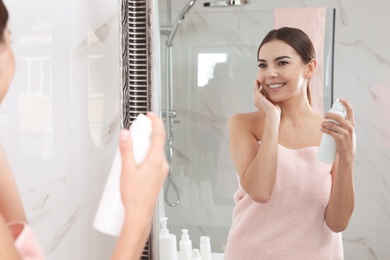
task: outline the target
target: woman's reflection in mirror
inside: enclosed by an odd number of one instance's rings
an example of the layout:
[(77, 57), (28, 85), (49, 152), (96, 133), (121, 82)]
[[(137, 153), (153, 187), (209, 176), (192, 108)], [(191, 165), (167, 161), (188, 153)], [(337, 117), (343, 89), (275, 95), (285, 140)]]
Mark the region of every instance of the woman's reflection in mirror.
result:
[[(333, 113), (327, 113), (323, 116), (314, 110), (311, 105), (309, 84), (317, 65), (314, 47), (310, 39), (301, 29), (285, 27), (268, 32), (260, 45), (257, 54), (258, 73), (252, 88), (255, 108), (254, 112), (234, 114), (229, 120), (230, 151), (239, 177), (239, 187), (234, 196), (235, 206), (233, 214), (233, 222), (229, 233), (224, 260), (291, 259), (343, 259), (342, 231), (346, 229), (354, 209), (354, 192), (353, 173), (355, 154), (354, 114), (351, 104), (345, 99), (340, 99), (346, 109), (347, 115), (345, 119)], [(333, 164), (322, 163), (316, 158), (321, 138), (323, 133), (331, 134), (336, 141), (337, 157)], [(333, 123), (330, 119), (337, 121), (340, 125)]]

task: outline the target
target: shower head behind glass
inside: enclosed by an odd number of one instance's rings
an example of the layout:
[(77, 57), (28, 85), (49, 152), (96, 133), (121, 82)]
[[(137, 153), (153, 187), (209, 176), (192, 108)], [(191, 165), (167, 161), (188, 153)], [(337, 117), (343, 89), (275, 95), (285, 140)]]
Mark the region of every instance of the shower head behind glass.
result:
[(194, 5), (197, 0), (190, 0), (186, 5), (181, 11), (178, 16), (171, 30), (169, 30), (169, 32), (168, 39), (166, 43), (167, 46), (171, 46), (177, 30), (180, 25), (185, 18), (185, 16), (191, 9)]
[(205, 7), (222, 7), (235, 6), (239, 6), (247, 4), (249, 2), (246, 0), (222, 0), (218, 1), (206, 2), (202, 5)]

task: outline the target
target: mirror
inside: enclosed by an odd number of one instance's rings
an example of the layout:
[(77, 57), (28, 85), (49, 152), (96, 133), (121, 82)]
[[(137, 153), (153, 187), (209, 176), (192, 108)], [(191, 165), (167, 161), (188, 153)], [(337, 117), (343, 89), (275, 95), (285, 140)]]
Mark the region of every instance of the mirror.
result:
[[(166, 25), (161, 35), (162, 71), (162, 82), (172, 82), (172, 90), (163, 89), (162, 102), (169, 112), (164, 114), (167, 123), (168, 143), (172, 150), (167, 153), (171, 163), (171, 172), (164, 188), (164, 203), (163, 210), (168, 219), (168, 229), (180, 239), (181, 229), (188, 229), (194, 248), (199, 248), (199, 236), (210, 236), (212, 251), (217, 255), (222, 256), (231, 224), (234, 205), (233, 196), (238, 187), (237, 174), (230, 156), (227, 123), (232, 114), (254, 111), (252, 92), (253, 82), (257, 74), (256, 53), (259, 44), (267, 32), (274, 28), (275, 10), (251, 11), (230, 7), (221, 12), (211, 8), (188, 12), (177, 30), (171, 46), (165, 44), (168, 38)], [(324, 41), (323, 91), (321, 95), (323, 99), (322, 109), (326, 111), (332, 103), (333, 51), (333, 27), (334, 10), (329, 8), (326, 12), (326, 31)], [(160, 25), (168, 24), (168, 17), (182, 17), (179, 13), (160, 13)], [(169, 84), (163, 84), (163, 88), (169, 88)], [(171, 49), (166, 56), (167, 48)], [(171, 65), (168, 59), (172, 59)]]

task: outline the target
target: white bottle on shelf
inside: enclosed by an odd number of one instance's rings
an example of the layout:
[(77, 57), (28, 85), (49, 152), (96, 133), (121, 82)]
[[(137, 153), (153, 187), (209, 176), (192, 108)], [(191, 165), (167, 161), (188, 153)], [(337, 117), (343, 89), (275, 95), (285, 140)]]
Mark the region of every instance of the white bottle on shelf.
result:
[(200, 249), (193, 249), (192, 252), (192, 256), (191, 260), (202, 260), (199, 250)]
[[(119, 236), (123, 226), (125, 215), (125, 210), (121, 198), (120, 187), (121, 165), (121, 155), (118, 149), (115, 156), (114, 161), (111, 167), (109, 175), (94, 219), (93, 226), (95, 229), (103, 233), (113, 236)], [(133, 146), (134, 159), (137, 164), (142, 162), (148, 151), (150, 144), (150, 140), (152, 132), (152, 126), (151, 121), (147, 116), (140, 114), (133, 122), (130, 128), (130, 133), (132, 138)]]
[(204, 260), (211, 260), (211, 251), (210, 238), (207, 236), (201, 236), (200, 239), (200, 249), (201, 259)]
[[(324, 133), (323, 133), (322, 137), (317, 156), (318, 160), (325, 163), (329, 163), (330, 164), (334, 162), (336, 155), (336, 144), (334, 139), (331, 135)], [(337, 99), (332, 106), (332, 107), (329, 111), (329, 112), (338, 114), (346, 118), (346, 113), (345, 108), (341, 102)], [(333, 120), (328, 120), (335, 123), (336, 124), (340, 125), (337, 121)]]
[(189, 237), (187, 229), (182, 229), (181, 239), (179, 243), (179, 250), (180, 248), (179, 256), (180, 254), (179, 260), (191, 260), (192, 256), (192, 242)]
[(159, 260), (177, 260), (177, 250), (176, 237), (174, 234), (170, 234), (168, 229), (167, 228), (167, 219), (168, 218), (164, 217), (160, 219), (160, 227), (161, 225), (160, 231), (160, 235), (159, 239), (160, 245), (159, 250), (160, 256)]

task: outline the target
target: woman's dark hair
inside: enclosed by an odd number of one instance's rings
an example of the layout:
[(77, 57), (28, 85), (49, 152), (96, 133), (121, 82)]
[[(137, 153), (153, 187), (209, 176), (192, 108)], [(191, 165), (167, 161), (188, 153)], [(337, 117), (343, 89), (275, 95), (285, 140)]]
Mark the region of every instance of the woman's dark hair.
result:
[[(257, 54), (257, 58), (261, 48), (264, 44), (269, 42), (273, 40), (280, 40), (286, 43), (292, 47), (298, 54), (301, 58), (304, 64), (308, 64), (311, 60), (316, 58), (316, 55), (314, 47), (309, 37), (302, 30), (295, 28), (287, 27), (283, 27), (279, 29), (272, 30), (267, 34), (261, 43), (258, 49)], [(310, 105), (311, 101), (310, 89), (308, 85), (307, 90), (307, 95)]]
[(4, 29), (6, 28), (8, 20), (9, 14), (8, 16), (8, 12), (2, 0), (0, 0), (0, 41), (1, 43), (4, 39), (3, 40), (4, 33)]

